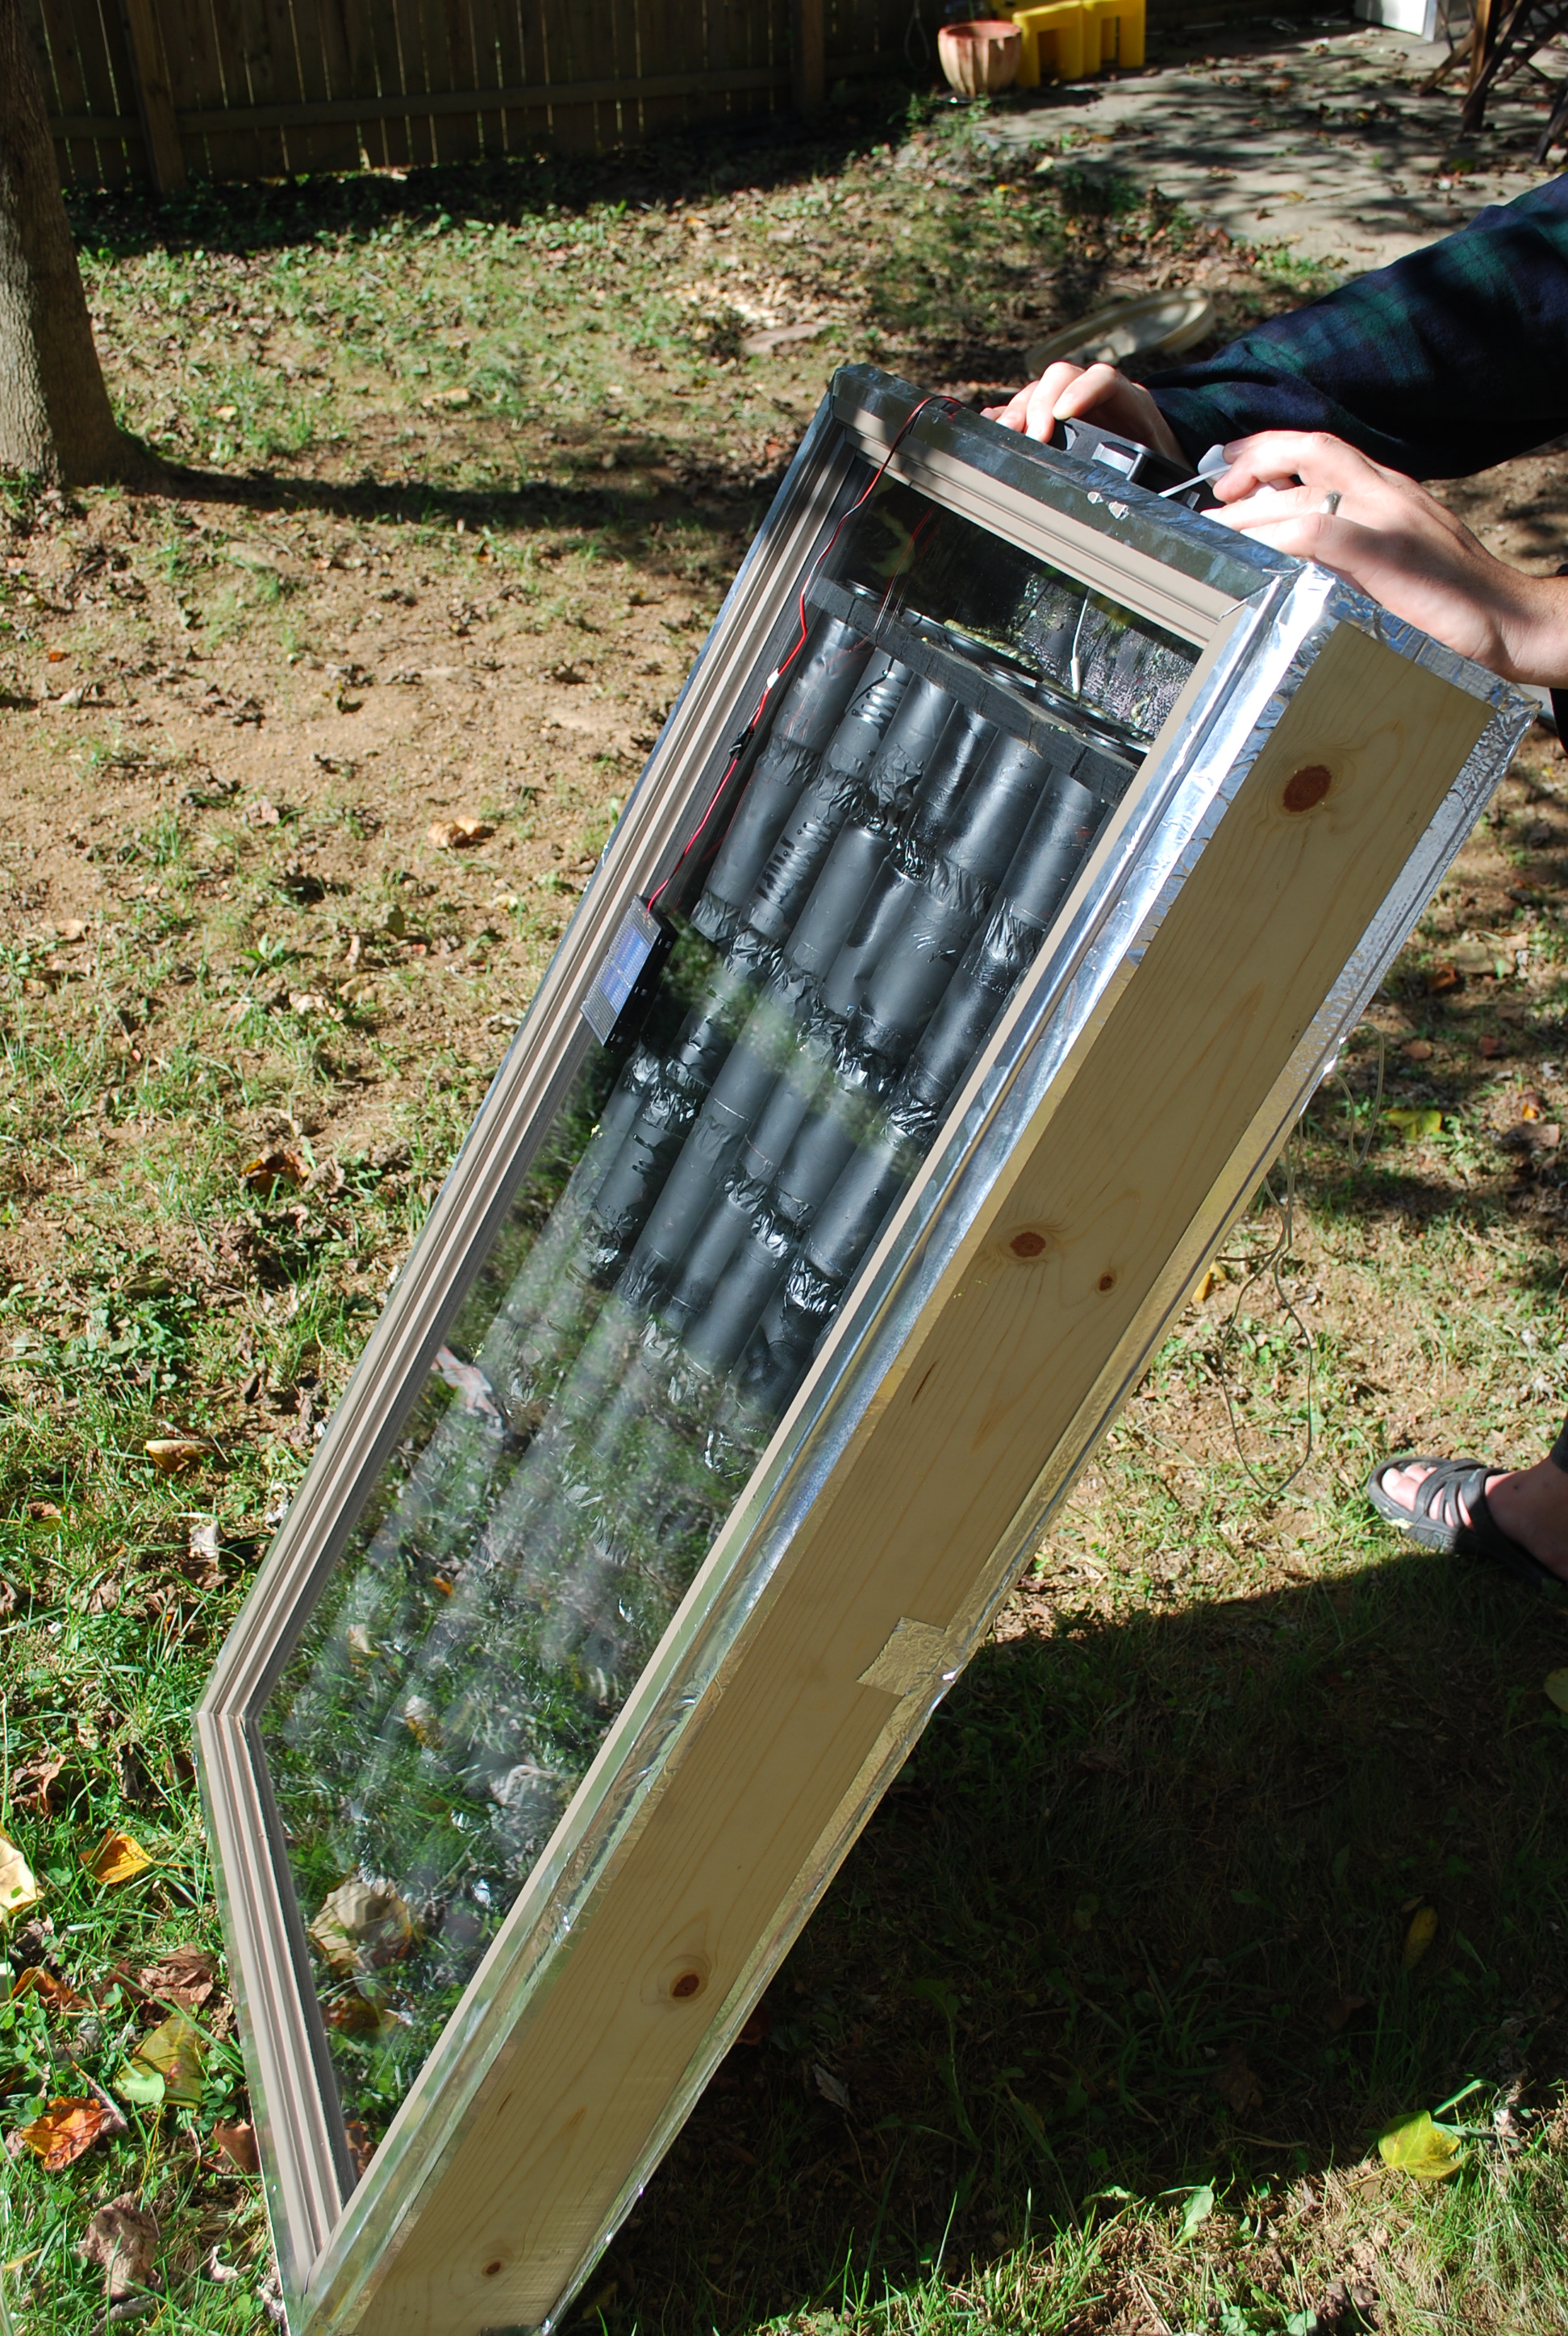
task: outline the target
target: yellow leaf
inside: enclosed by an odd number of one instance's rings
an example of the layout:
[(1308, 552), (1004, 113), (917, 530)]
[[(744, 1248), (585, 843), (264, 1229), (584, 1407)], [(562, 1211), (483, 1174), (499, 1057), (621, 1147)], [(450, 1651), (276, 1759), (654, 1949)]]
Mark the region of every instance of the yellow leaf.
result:
[(1407, 1142), (1418, 1142), (1441, 1132), (1443, 1121), (1442, 1111), (1434, 1107), (1401, 1106), (1389, 1109), (1384, 1114), (1389, 1123), (1399, 1129)]
[(0, 1833), (0, 1920), (37, 1903), (39, 1894), (34, 1878), (24, 1856), (7, 1837)]
[(183, 2010), (177, 2009), (158, 2027), (141, 2039), (132, 2054), (132, 2061), (156, 2072), (163, 2080), (165, 2099), (178, 2105), (198, 2106), (201, 2098), (203, 2060), (209, 2039)]
[(97, 1882), (105, 1885), (118, 1884), (133, 1878), (152, 1864), (152, 1858), (133, 1838), (123, 1833), (111, 1829), (95, 1850), (82, 1860)]
[(1443, 2179), (1457, 2170), (1464, 2155), (1458, 2136), (1453, 2129), (1437, 2124), (1427, 2111), (1420, 2111), (1394, 2121), (1378, 2136), (1378, 2147), (1384, 2163), (1394, 2170), (1407, 2173), (1418, 2181), (1430, 2182)]
[(207, 1455), (208, 1446), (189, 1439), (159, 1437), (149, 1439), (144, 1445), (145, 1453), (161, 1474), (175, 1474), (197, 1463)]
[(1568, 1712), (1568, 1669), (1559, 1669), (1547, 1676), (1544, 1683), (1544, 1691), (1549, 1699), (1562, 1711)]
[(78, 2157), (96, 2139), (111, 2114), (97, 2098), (66, 2098), (54, 2100), (38, 2118), (20, 2130), (20, 2140), (42, 2160), (45, 2171), (57, 2172)]
[(1436, 1908), (1427, 1903), (1417, 1908), (1411, 1919), (1405, 1939), (1401, 1959), (1403, 1969), (1411, 1970), (1419, 1962), (1433, 1942), (1438, 1928), (1438, 1916)]

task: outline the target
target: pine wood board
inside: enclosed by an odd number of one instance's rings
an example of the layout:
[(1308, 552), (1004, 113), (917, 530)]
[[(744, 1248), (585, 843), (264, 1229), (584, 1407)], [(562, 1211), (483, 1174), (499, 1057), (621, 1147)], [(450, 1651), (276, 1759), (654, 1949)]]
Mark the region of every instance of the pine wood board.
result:
[[(1488, 709), (1355, 629), (1341, 628), (1317, 659), (1068, 1083), (1057, 1080), (1006, 1178), (808, 1517), (664, 1779), (657, 1797), (501, 2056), (443, 2172), (358, 2324), (363, 2336), (460, 2336), (537, 2322), (556, 2302), (660, 2121), (721, 2004), (734, 2001), (763, 1942), (803, 1920), (798, 1877), (847, 1848), (856, 1782), (875, 1766), (900, 1704), (863, 1678), (911, 1623), (915, 1645), (940, 1646), (1206, 1198), (1485, 727)], [(1332, 779), (1323, 801), (1301, 812), (1285, 807), (1291, 775), (1321, 767)]]

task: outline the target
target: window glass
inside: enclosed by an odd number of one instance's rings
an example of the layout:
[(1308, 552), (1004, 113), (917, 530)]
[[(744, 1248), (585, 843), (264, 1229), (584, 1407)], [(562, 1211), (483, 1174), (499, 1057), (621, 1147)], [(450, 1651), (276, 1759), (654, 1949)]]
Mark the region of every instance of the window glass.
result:
[(530, 1873), (803, 1378), (865, 1256), (913, 1176), (1192, 662), (1193, 653), (964, 521), (898, 487), (880, 492), (848, 525), (804, 602), (809, 628), (740, 770), (716, 851), (682, 900), (658, 904), (674, 939), (648, 996), (591, 1056), (527, 1173), (262, 1718), (264, 1740), (355, 2161), (363, 2166)]

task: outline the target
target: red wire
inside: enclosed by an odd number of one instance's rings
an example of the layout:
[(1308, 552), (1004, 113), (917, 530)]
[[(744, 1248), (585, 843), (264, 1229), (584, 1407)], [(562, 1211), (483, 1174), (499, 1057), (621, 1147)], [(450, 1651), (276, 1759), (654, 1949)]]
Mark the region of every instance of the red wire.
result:
[[(788, 655), (768, 678), (748, 725), (732, 748), (728, 763), (699, 822), (687, 839), (669, 873), (648, 898), (646, 905), (651, 911), (697, 843), (743, 754), (755, 733), (773, 692), (797, 658), (807, 639), (810, 620), (805, 604), (810, 589), (830, 555), (844, 526), (879, 486), (901, 441), (927, 405), (934, 404), (957, 412), (956, 401), (929, 394), (920, 399), (896, 433), (873, 475), (853, 503), (842, 513), (803, 581), (798, 597), (800, 631)], [(893, 588), (891, 580), (882, 605), (884, 609)]]

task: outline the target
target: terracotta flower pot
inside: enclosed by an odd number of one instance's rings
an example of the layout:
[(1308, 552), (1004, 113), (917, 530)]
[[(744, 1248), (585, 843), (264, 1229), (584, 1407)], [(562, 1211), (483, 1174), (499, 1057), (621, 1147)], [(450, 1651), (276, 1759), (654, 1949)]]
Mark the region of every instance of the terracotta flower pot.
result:
[(950, 87), (967, 97), (992, 94), (1010, 87), (1018, 75), (1022, 37), (1014, 23), (1005, 20), (975, 20), (941, 28), (938, 34), (939, 57)]

